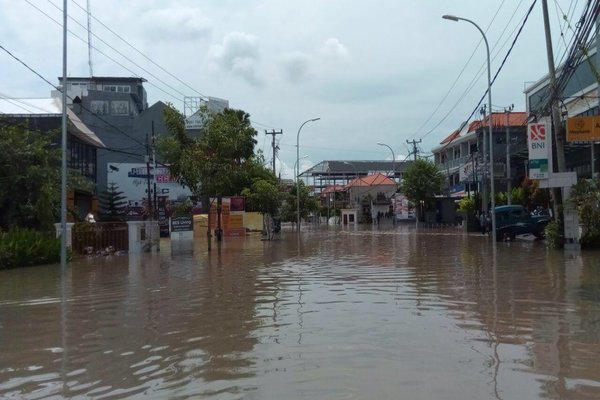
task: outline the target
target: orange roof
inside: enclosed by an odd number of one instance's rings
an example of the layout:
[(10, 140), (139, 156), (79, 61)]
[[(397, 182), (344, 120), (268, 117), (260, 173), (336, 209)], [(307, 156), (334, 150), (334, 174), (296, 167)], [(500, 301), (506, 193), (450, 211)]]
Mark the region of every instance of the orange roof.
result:
[(369, 175), (362, 177), (356, 178), (348, 183), (346, 187), (352, 187), (356, 186), (360, 187), (371, 186), (385, 186), (387, 185), (392, 186), (396, 184), (392, 179), (380, 173), (376, 173), (378, 174)]
[[(508, 126), (525, 126), (527, 123), (527, 112), (512, 112), (508, 114)], [(492, 123), (493, 127), (507, 127), (507, 117), (506, 113), (502, 112), (500, 113), (492, 113)], [(489, 115), (483, 120), (479, 120), (472, 122), (469, 126), (468, 133), (476, 130), (483, 126), (488, 126), (489, 122)]]
[(338, 191), (342, 191), (344, 188), (344, 186), (338, 185), (330, 185), (326, 187), (321, 191), (321, 194), (333, 193)]
[(450, 142), (460, 136), (460, 131), (458, 130), (456, 130), (442, 141), (440, 144), (445, 144)]

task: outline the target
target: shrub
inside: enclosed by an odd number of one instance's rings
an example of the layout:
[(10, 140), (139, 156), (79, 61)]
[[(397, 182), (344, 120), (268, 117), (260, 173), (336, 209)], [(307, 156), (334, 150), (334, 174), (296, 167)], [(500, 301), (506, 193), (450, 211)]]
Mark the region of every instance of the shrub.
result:
[(476, 203), (474, 198), (472, 197), (465, 197), (460, 200), (458, 204), (458, 208), (459, 212), (463, 213), (465, 216), (474, 214), (474, 213), (476, 209)]
[(562, 249), (564, 245), (564, 240), (562, 224), (558, 221), (556, 219), (552, 219), (547, 225), (544, 231), (545, 239), (547, 246), (551, 248), (558, 249)]
[(51, 234), (18, 227), (13, 227), (9, 231), (0, 233), (0, 269), (4, 269), (18, 267), (54, 263), (60, 261), (60, 248), (61, 240)]

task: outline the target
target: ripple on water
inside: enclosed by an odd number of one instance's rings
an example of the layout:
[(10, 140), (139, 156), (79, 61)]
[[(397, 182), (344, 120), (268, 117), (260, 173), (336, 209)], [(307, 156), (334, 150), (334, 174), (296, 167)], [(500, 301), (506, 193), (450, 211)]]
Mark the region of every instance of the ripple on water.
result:
[(598, 359), (600, 355), (600, 304), (593, 295), (600, 279), (597, 256), (569, 258), (532, 243), (498, 244), (495, 259), (486, 237), (460, 235), (456, 229), (430, 231), (404, 226), (351, 230), (308, 227), (302, 232), (300, 249), (294, 232), (284, 232), (280, 240), (262, 243), (258, 238), (227, 239), (219, 253), (196, 246), (192, 255), (180, 258), (165, 245), (159, 254), (124, 257), (108, 262), (74, 262), (70, 267), (66, 302), (61, 300), (61, 285), (54, 269), (38, 277), (35, 268), (21, 271), (0, 271), (0, 355), (0, 398), (34, 398), (46, 397), (275, 399), (314, 398), (435, 398), (489, 398), (496, 390), (505, 398), (600, 398)]

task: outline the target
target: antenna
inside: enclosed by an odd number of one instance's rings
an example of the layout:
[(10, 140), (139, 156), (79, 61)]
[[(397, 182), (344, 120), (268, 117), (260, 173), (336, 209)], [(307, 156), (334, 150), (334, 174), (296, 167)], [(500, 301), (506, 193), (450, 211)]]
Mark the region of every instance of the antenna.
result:
[(87, 0), (87, 20), (88, 42), (88, 60), (90, 77), (93, 77), (93, 73), (92, 52), (92, 46), (91, 25), (91, 15), (90, 0)]

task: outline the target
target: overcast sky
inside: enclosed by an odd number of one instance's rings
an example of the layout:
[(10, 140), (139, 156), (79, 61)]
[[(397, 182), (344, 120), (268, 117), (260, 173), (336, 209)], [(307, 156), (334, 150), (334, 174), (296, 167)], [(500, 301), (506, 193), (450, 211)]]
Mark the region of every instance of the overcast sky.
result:
[[(442, 14), (451, 14), (474, 20), (486, 33), (491, 49), (493, 76), (508, 51), (533, 1), (467, 0), (375, 0), (367, 2), (344, 0), (135, 0), (126, 2), (114, 0), (90, 0), (92, 17), (93, 70), (94, 76), (140, 76), (147, 79), (146, 87), (150, 104), (160, 100), (172, 103), (183, 111), (183, 96), (211, 96), (227, 99), (231, 107), (246, 110), (258, 132), (258, 148), (264, 150), (267, 161), (272, 159), (270, 139), (263, 131), (280, 130), (277, 171), (290, 178), (296, 158), (296, 140), (299, 126), (309, 118), (322, 118), (305, 125), (300, 132), (300, 156), (309, 155), (300, 161), (303, 170), (323, 160), (372, 160), (391, 159), (391, 151), (376, 142), (388, 143), (401, 161), (408, 153), (407, 140), (420, 140), (421, 154), (427, 154), (470, 115), (487, 87), (486, 53), (481, 34), (470, 23), (442, 20)], [(62, 30), (51, 18), (62, 22), (62, 0), (0, 0), (0, 44), (56, 85), (62, 70)], [(538, 0), (491, 92), (495, 112), (514, 103), (515, 111), (525, 111), (523, 88), (548, 72), (541, 5)], [(51, 87), (0, 50), (0, 97), (49, 97)], [(73, 32), (68, 41), (68, 75), (89, 77), (85, 0), (68, 1), (69, 27)], [(549, 1), (555, 59), (561, 60), (583, 6), (584, 0)], [(135, 47), (136, 51), (108, 30), (106, 26)], [(570, 24), (562, 20), (565, 13)]]

